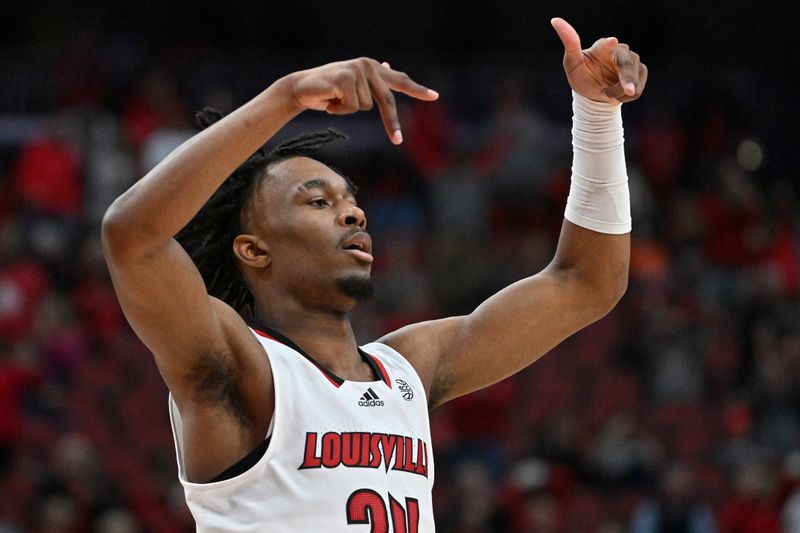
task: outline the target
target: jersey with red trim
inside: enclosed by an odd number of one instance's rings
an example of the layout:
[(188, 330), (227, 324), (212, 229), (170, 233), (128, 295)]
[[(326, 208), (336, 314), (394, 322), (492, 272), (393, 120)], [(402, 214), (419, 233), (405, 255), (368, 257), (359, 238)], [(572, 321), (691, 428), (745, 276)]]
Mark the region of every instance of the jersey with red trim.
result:
[(433, 532), (434, 524), (431, 498), (434, 470), (426, 394), (417, 373), (403, 356), (388, 346), (380, 343), (366, 344), (359, 351), (379, 377), (379, 381), (361, 382), (343, 380), (322, 367), (290, 341), (276, 334), (253, 330), (268, 355), (274, 382), (275, 407), (269, 444), (263, 456), (247, 470), (231, 478), (209, 483), (191, 483), (186, 478), (183, 462), (182, 422), (176, 405), (170, 397), (170, 413), (178, 460), (179, 477), (199, 533), (235, 532), (245, 533), (282, 532), (401, 533)]

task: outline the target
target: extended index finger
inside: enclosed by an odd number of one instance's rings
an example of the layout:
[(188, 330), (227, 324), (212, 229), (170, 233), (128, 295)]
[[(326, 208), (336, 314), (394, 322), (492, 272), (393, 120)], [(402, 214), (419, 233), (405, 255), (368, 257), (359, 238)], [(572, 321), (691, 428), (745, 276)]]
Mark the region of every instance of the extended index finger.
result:
[(417, 99), (428, 101), (436, 100), (439, 96), (438, 92), (432, 89), (426, 87), (414, 81), (406, 73), (394, 70), (385, 63), (381, 73), (382, 78), (390, 89), (396, 92), (400, 92)]
[(395, 101), (394, 92), (399, 92), (424, 101), (432, 101), (438, 98), (438, 93), (412, 80), (407, 74), (391, 69), (387, 64), (383, 64), (376, 74), (369, 78), (370, 89), (377, 104), (386, 131), (391, 141), (395, 144), (400, 144), (402, 140), (402, 134)]

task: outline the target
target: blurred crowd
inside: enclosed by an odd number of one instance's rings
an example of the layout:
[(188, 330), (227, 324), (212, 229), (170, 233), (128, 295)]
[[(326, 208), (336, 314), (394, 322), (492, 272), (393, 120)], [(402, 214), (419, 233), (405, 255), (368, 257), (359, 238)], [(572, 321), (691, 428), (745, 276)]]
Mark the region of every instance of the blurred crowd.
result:
[[(796, 175), (775, 158), (783, 150), (755, 110), (762, 96), (754, 75), (718, 76), (706, 85), (681, 86), (680, 74), (666, 69), (653, 79), (642, 100), (623, 108), (634, 223), (629, 291), (615, 310), (518, 375), (440, 408), (431, 415), (437, 467), (434, 494), (438, 530), (444, 533), (537, 532), (800, 532), (800, 257)], [(174, 533), (194, 530), (177, 476), (164, 387), (150, 354), (133, 335), (119, 309), (101, 253), (98, 226), (109, 203), (194, 132), (191, 110), (210, 103), (226, 111), (254, 94), (224, 81), (235, 77), (223, 67), (188, 74), (175, 60), (148, 66), (129, 85), (120, 80), (121, 67), (101, 62), (85, 50), (54, 65), (45, 98), (20, 114), (5, 108), (0, 125), (27, 114), (29, 129), (1, 132), (0, 163), (0, 533)], [(569, 91), (555, 63), (545, 69), (512, 71), (488, 65), (433, 68), (416, 77), (443, 92), (438, 104), (402, 103), (405, 143), (397, 150), (384, 140), (375, 112), (345, 119), (304, 114), (289, 130), (333, 125), (352, 137), (327, 156), (362, 188), (359, 194), (375, 244), (377, 296), (352, 314), (362, 343), (412, 321), (466, 313), (495, 291), (544, 267), (552, 257), (563, 217), (570, 172)]]

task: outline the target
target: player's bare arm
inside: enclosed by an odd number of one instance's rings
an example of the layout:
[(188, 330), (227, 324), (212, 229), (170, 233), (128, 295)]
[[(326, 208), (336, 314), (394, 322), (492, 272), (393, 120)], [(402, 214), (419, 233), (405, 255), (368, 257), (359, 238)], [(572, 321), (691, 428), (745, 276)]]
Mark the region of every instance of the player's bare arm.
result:
[(221, 184), (240, 165), (295, 116), (308, 108), (339, 115), (369, 109), (377, 103), (386, 132), (394, 144), (402, 141), (393, 90), (424, 100), (434, 100), (437, 94), (417, 84), (407, 76), (373, 60), (361, 58), (297, 72), (280, 79), (245, 105), (183, 144), (112, 204), (104, 217), (102, 233), (104, 252), (123, 311), (136, 333), (155, 355), (157, 365), (183, 416), (187, 452), (185, 459), (189, 479), (205, 480), (242, 457), (264, 438), (272, 413), (274, 399), (268, 360), (240, 316), (228, 304), (209, 296), (200, 273), (174, 236), (188, 223)]
[[(629, 231), (606, 233), (584, 228), (565, 219), (553, 261), (542, 271), (510, 286), (491, 297), (469, 315), (411, 325), (388, 335), (381, 340), (404, 354), (414, 365), (429, 390), (429, 404), (433, 407), (459, 396), (492, 384), (527, 366), (572, 334), (607, 314), (616, 304), (626, 290), (630, 247)], [(598, 40), (588, 49), (582, 50), (578, 33), (563, 19), (553, 19), (552, 23), (565, 48), (563, 66), (573, 92), (589, 100), (602, 103), (609, 107), (637, 99), (643, 91), (648, 71), (637, 54), (613, 37)]]

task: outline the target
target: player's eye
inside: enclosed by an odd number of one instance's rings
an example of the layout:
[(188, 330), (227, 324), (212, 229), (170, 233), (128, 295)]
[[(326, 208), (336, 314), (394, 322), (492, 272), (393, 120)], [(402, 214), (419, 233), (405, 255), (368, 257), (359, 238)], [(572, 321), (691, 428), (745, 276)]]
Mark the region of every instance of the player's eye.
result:
[(308, 204), (319, 208), (328, 207), (329, 205), (328, 201), (325, 199), (321, 197), (317, 198), (315, 198), (309, 201)]

